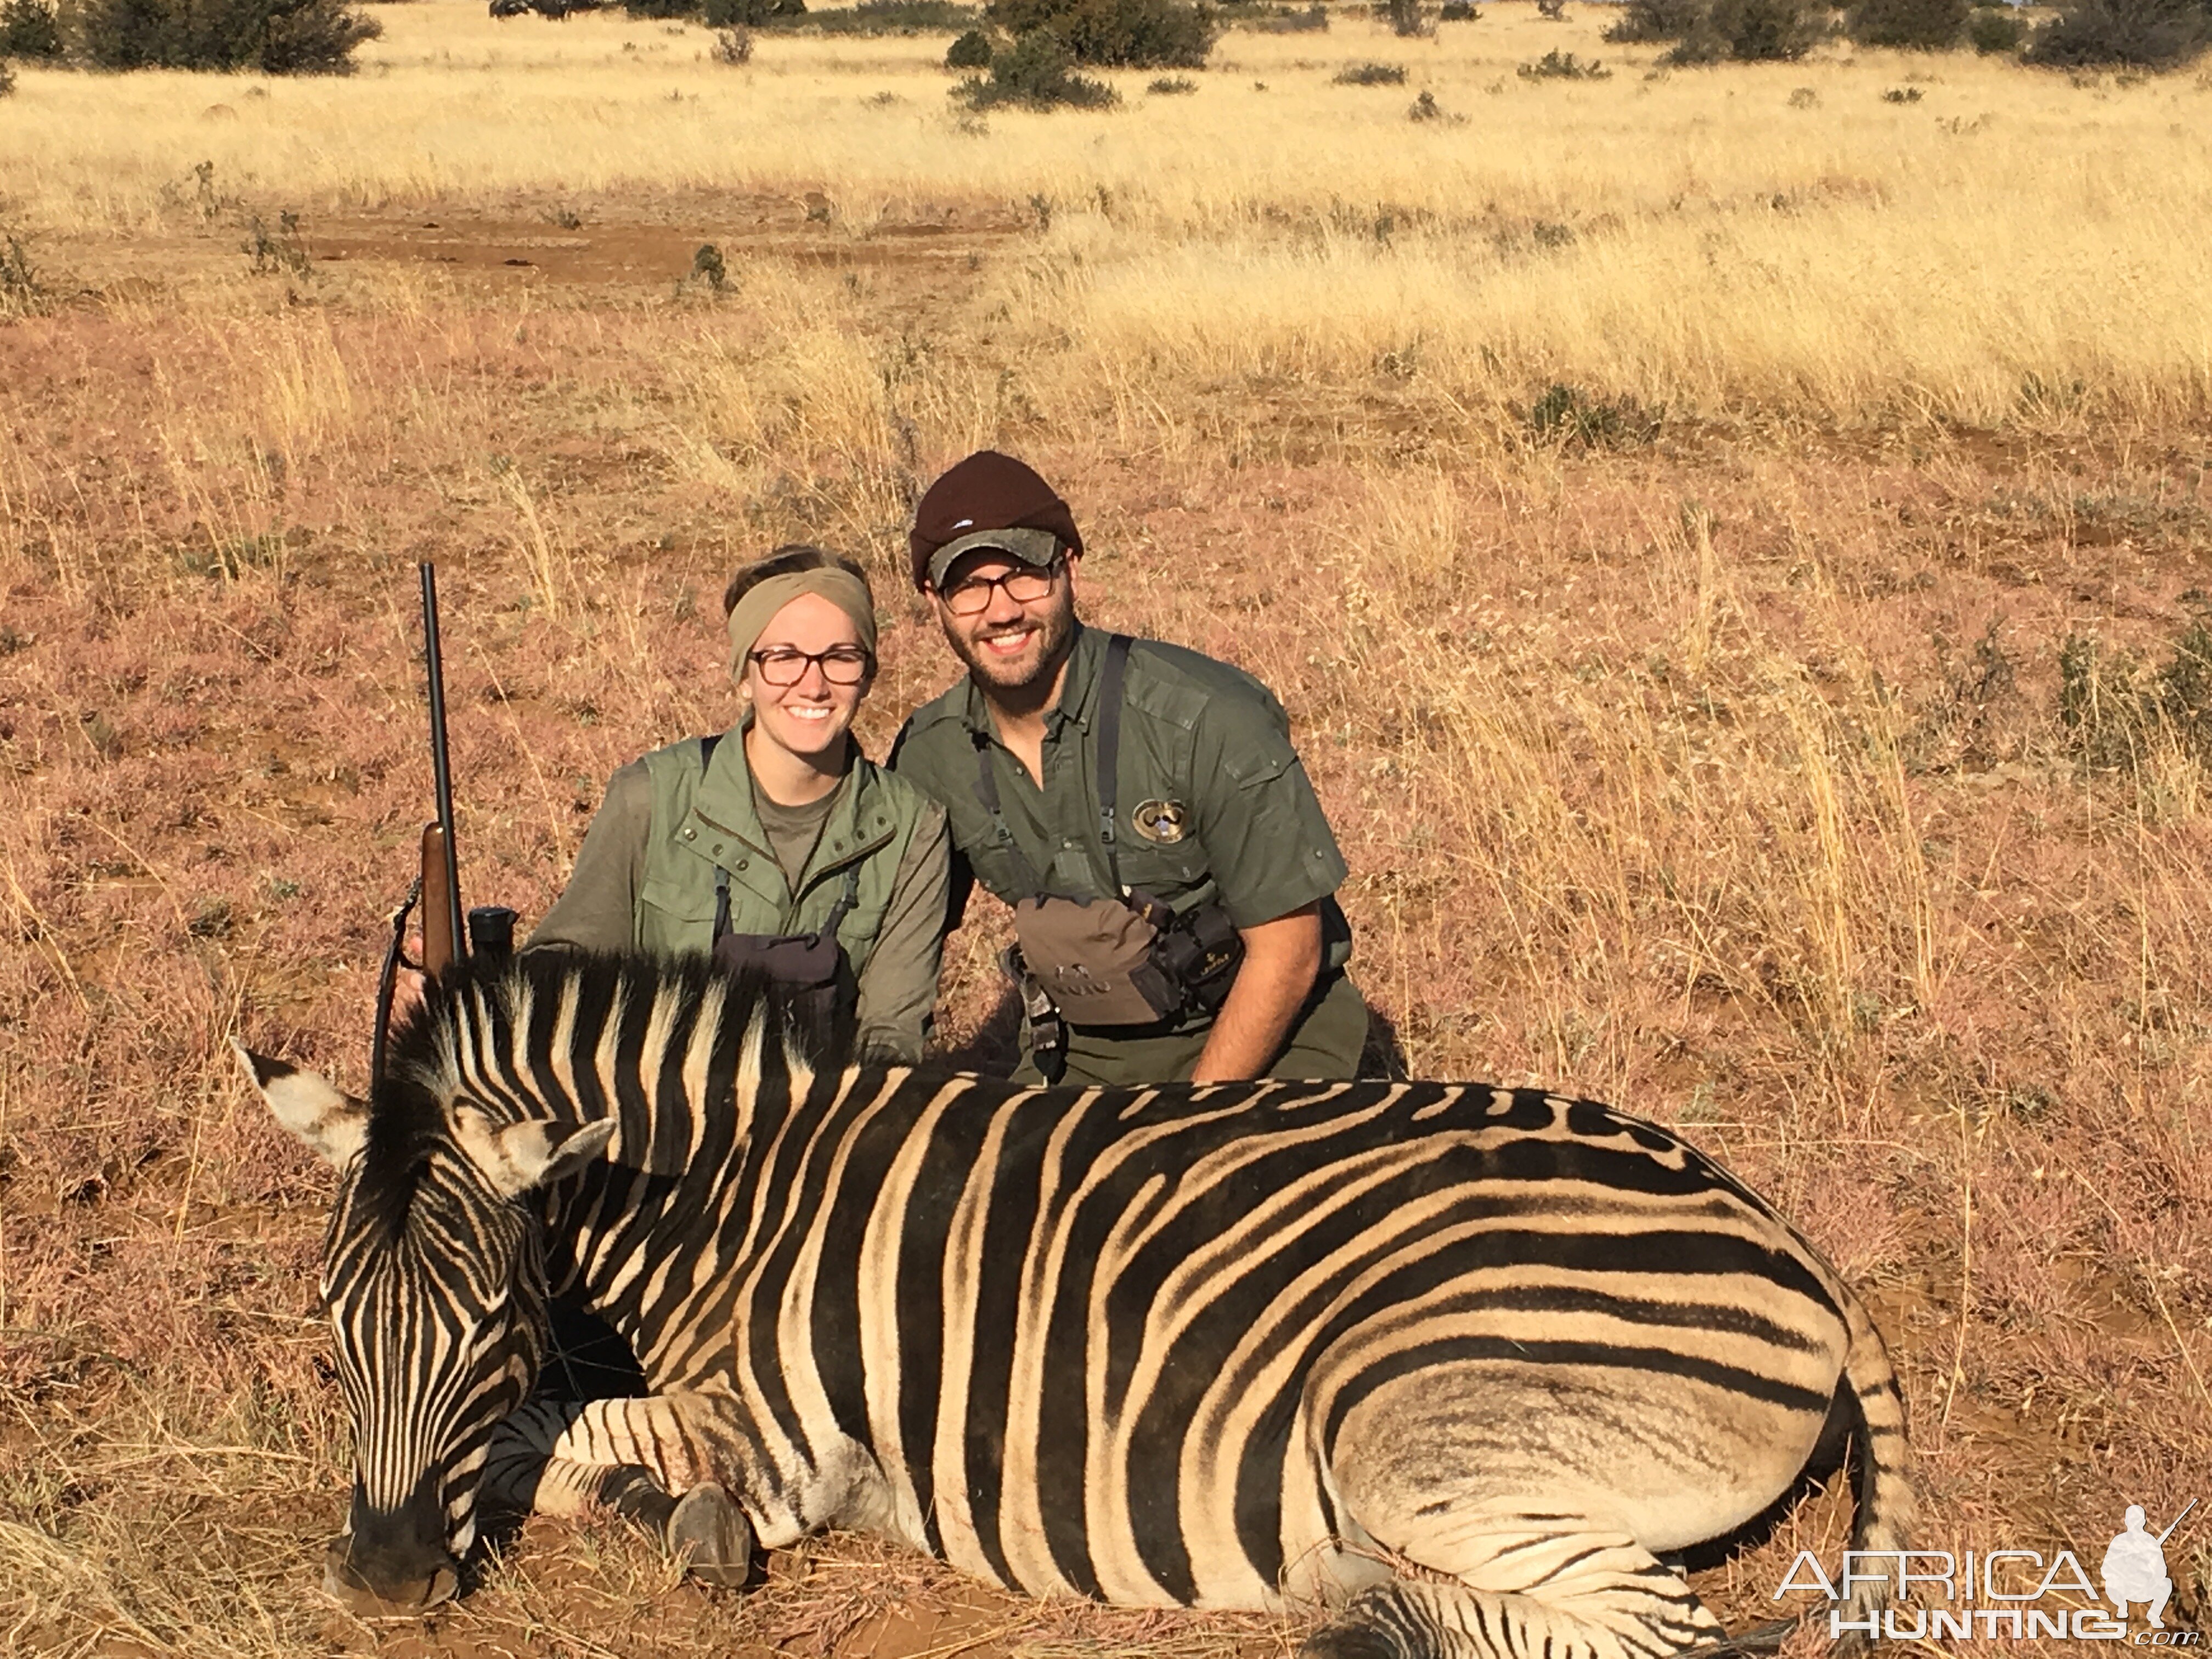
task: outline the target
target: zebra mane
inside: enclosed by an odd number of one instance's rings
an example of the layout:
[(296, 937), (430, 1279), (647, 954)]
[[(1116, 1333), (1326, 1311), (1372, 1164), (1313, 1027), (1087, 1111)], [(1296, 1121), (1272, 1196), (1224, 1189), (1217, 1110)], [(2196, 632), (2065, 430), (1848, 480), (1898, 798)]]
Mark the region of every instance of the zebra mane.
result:
[[(388, 1242), (404, 1231), (424, 1170), (439, 1150), (451, 1146), (450, 1109), (465, 1102), (501, 1122), (546, 1114), (571, 1123), (605, 1115), (619, 1118), (617, 1160), (665, 1174), (680, 1170), (690, 1147), (690, 1106), (663, 1085), (677, 1054), (703, 1036), (715, 1076), (730, 1077), (750, 1044), (784, 1076), (843, 1072), (852, 1061), (852, 1031), (816, 1030), (797, 1017), (793, 1000), (779, 984), (757, 975), (730, 975), (705, 958), (560, 950), (535, 951), (505, 961), (459, 966), (444, 976), (394, 1035), (385, 1076), (371, 1091), (365, 1147), (354, 1198), (355, 1214)], [(548, 1099), (553, 1046), (566, 1032), (569, 1068), (589, 1081), (595, 1100)], [(620, 1071), (644, 1085), (600, 1096), (593, 1065), (604, 1041), (614, 1044)], [(673, 1034), (659, 1066), (639, 1065), (653, 1033)]]

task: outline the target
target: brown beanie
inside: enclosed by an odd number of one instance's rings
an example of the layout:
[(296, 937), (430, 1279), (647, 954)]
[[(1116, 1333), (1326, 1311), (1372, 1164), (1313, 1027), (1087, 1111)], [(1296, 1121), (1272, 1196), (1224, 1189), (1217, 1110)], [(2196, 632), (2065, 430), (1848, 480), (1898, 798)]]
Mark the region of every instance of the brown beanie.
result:
[(916, 587), (929, 585), (932, 556), (946, 544), (983, 531), (1022, 528), (1050, 532), (1068, 552), (1081, 554), (1083, 544), (1068, 506), (1040, 476), (1021, 460), (988, 449), (972, 454), (949, 469), (932, 484), (918, 503), (908, 543)]

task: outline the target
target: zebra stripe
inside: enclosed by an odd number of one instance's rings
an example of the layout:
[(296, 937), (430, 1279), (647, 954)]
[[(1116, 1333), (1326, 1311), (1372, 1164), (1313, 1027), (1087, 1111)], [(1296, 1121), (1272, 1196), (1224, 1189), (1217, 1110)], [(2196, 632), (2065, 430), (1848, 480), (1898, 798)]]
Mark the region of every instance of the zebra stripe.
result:
[[(1150, 1606), (1345, 1605), (1316, 1653), (1664, 1655), (1717, 1638), (1720, 1628), (1658, 1555), (1724, 1536), (1771, 1506), (1846, 1426), (1860, 1467), (1857, 1547), (1899, 1547), (1912, 1509), (1896, 1382), (1865, 1312), (1814, 1249), (1734, 1178), (1666, 1131), (1589, 1102), (1485, 1085), (1284, 1083), (1027, 1091), (988, 1080), (830, 1064), (769, 995), (690, 967), (526, 957), (521, 965), (448, 986), (402, 1042), (333, 1217), (326, 1279), (371, 1510), (438, 1470), (460, 1513), (492, 1425), (507, 1426), (481, 1484), (560, 1509), (719, 1485), (771, 1545), (834, 1523), (885, 1533), (1004, 1587)], [(581, 1296), (631, 1341), (654, 1391), (650, 1399), (514, 1408), (544, 1343), (545, 1291)], [(1389, 1582), (1379, 1557), (1406, 1559), (1434, 1576)]]

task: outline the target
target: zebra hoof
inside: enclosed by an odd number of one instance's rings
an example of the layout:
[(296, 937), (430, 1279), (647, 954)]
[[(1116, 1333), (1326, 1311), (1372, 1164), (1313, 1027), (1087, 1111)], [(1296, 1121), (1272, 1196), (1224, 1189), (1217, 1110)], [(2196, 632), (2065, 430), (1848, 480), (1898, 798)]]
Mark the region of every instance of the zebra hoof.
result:
[(749, 1577), (753, 1536), (749, 1523), (721, 1486), (708, 1483), (692, 1488), (678, 1502), (667, 1522), (666, 1542), (670, 1553), (683, 1566), (688, 1576), (712, 1587), (741, 1589)]

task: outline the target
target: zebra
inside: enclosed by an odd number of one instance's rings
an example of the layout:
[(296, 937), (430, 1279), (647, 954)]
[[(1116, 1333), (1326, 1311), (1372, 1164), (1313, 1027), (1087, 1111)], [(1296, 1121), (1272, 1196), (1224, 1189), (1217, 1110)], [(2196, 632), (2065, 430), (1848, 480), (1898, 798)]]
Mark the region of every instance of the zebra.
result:
[[(1134, 1606), (1320, 1610), (1306, 1659), (1650, 1659), (1724, 1639), (1673, 1558), (1780, 1516), (1808, 1480), (1849, 1462), (1856, 1475), (1854, 1549), (1903, 1549), (1915, 1508), (1899, 1387), (1868, 1313), (1814, 1248), (1735, 1179), (1665, 1129), (1590, 1102), (1485, 1085), (1280, 1082), (1034, 1090), (976, 1077), (844, 1061), (769, 988), (694, 963), (537, 952), (435, 984), (366, 1103), (284, 1062), (238, 1051), (276, 1119), (340, 1171), (321, 1273), (356, 1457), (347, 1532), (331, 1547), (325, 1584), (359, 1607), (421, 1610), (456, 1594), (483, 1511), (496, 1506), (637, 1516), (710, 1583), (742, 1584), (750, 1553), (834, 1526), (887, 1535), (1010, 1590)], [(580, 1297), (635, 1346), (649, 1395), (579, 1403), (533, 1399), (554, 1296)], [(1879, 1614), (1882, 1589), (1862, 1580), (1845, 1613)]]

